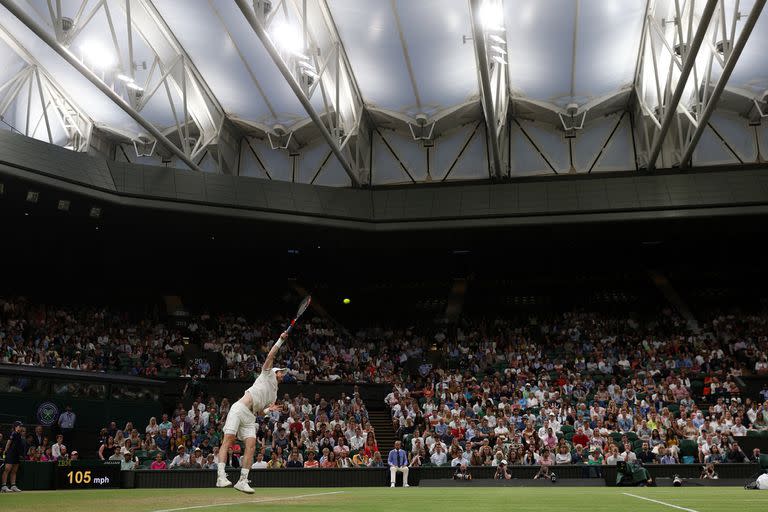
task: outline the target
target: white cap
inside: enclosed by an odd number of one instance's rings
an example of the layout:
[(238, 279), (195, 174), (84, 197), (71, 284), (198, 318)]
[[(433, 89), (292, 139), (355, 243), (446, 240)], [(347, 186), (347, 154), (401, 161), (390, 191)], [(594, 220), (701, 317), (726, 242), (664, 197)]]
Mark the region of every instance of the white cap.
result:
[(505, 459), (501, 461), (500, 464), (505, 465), (507, 465), (507, 461)]
[(288, 370), (288, 368), (284, 368), (276, 367), (272, 368), (272, 370), (275, 373), (280, 372), (278, 371), (287, 372)]

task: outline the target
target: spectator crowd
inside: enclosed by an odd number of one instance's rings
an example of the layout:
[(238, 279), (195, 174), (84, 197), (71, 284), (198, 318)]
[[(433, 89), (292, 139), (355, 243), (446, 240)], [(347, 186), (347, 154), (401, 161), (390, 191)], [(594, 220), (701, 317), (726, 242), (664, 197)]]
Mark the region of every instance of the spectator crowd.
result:
[(492, 466), (522, 465), (539, 466), (537, 476), (549, 476), (550, 468), (558, 464), (584, 464), (596, 476), (600, 467), (621, 461), (668, 464), (686, 463), (739, 463), (759, 460), (759, 449), (746, 454), (738, 442), (746, 436), (768, 433), (768, 390), (764, 388), (758, 400), (743, 396), (739, 378), (746, 373), (765, 373), (766, 317), (717, 316), (695, 333), (670, 311), (649, 325), (592, 314), (574, 313), (523, 327), (500, 321), (495, 322), (492, 337), (481, 329), (460, 330), (454, 340), (436, 340), (447, 343), (451, 365), (447, 368), (422, 368), (421, 374), (396, 382), (386, 401), (392, 413), (393, 427), (409, 453), (411, 465)]
[[(256, 456), (252, 468), (340, 468), (384, 466), (374, 431), (368, 419), (368, 412), (358, 393), (352, 396), (342, 394), (339, 398), (328, 400), (317, 394), (311, 399), (300, 394), (292, 398), (286, 394), (276, 402), (281, 407), (258, 420)], [(98, 459), (120, 464), (123, 470), (142, 469), (160, 470), (181, 468), (198, 469), (216, 469), (219, 458), (219, 449), (223, 435), (223, 429), (230, 406), (229, 399), (210, 397), (205, 401), (201, 397), (188, 404), (178, 403), (173, 413), (151, 418), (146, 426), (127, 422), (124, 427), (112, 422), (100, 429), (96, 445)], [(77, 451), (68, 451), (61, 434), (51, 443), (42, 426), (38, 426), (33, 433), (23, 432), (27, 448), (26, 460), (40, 462), (78, 459)], [(239, 468), (243, 445), (236, 444), (228, 452), (225, 461), (229, 467)]]
[[(672, 311), (663, 311), (648, 318), (580, 312), (517, 319), (463, 320), (455, 325), (434, 324), (397, 329), (371, 328), (350, 333), (317, 317), (299, 325), (291, 337), (291, 350), (283, 353), (290, 380), (313, 382), (388, 383), (394, 387), (386, 399), (397, 436), (408, 455), (408, 465), (501, 466), (516, 464), (539, 466), (539, 476), (547, 476), (552, 465), (582, 464), (596, 468), (619, 461), (720, 463), (753, 461), (760, 453), (744, 453), (739, 438), (768, 430), (768, 389), (759, 398), (743, 396), (742, 375), (768, 375), (768, 315), (709, 315), (695, 331)], [(104, 309), (44, 307), (18, 298), (0, 300), (0, 363), (152, 376), (173, 375), (251, 379), (258, 371), (275, 334), (286, 324), (284, 319), (253, 321), (232, 315), (192, 317), (183, 328), (145, 321), (132, 321), (129, 315)], [(362, 400), (357, 394), (328, 400), (321, 397), (287, 396), (278, 401), (282, 408), (259, 422), (256, 468), (386, 466)], [(98, 437), (99, 458), (120, 462), (125, 469), (144, 467), (153, 469), (214, 468), (230, 401), (191, 393), (199, 399), (151, 419), (148, 425), (105, 425)], [(30, 460), (56, 460), (77, 455), (58, 440), (43, 442), (37, 431), (26, 433)], [(227, 464), (239, 468), (239, 445), (227, 453)]]

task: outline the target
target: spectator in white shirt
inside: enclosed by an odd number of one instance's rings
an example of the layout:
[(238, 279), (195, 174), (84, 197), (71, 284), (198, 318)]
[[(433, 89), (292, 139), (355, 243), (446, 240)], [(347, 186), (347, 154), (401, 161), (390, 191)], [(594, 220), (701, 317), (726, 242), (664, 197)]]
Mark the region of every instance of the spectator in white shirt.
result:
[(435, 444), (435, 448), (430, 458), (431, 463), (435, 465), (435, 466), (439, 466), (444, 465), (447, 461), (447, 456), (444, 448), (439, 444)]
[(62, 447), (66, 448), (63, 442), (63, 437), (60, 433), (57, 437), (56, 443), (52, 445), (51, 449), (51, 453), (53, 457), (54, 461), (59, 459), (61, 456), (61, 449)]
[(254, 462), (251, 467), (251, 469), (266, 469), (267, 467), (267, 463), (264, 459), (264, 453), (260, 452), (256, 455), (256, 459)]
[(735, 422), (733, 426), (731, 426), (730, 431), (732, 436), (739, 437), (746, 436), (747, 431), (746, 427), (742, 424), (742, 420), (740, 416), (735, 417)]
[(174, 458), (169, 466), (169, 470), (177, 467), (190, 467), (190, 456), (186, 452), (184, 445), (178, 447), (178, 454)]
[(558, 449), (558, 451), (555, 457), (555, 464), (570, 464), (572, 460), (571, 453), (566, 445), (561, 445)]

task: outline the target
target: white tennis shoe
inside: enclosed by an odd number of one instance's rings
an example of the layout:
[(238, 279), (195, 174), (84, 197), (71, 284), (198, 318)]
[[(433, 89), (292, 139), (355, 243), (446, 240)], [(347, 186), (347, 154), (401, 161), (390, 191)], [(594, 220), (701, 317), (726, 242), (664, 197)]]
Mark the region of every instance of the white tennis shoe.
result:
[(216, 484), (216, 487), (221, 488), (228, 487), (232, 485), (232, 483), (226, 477), (218, 476)]
[(234, 486), (235, 489), (247, 494), (253, 494), (255, 491), (251, 488), (247, 479), (240, 479)]

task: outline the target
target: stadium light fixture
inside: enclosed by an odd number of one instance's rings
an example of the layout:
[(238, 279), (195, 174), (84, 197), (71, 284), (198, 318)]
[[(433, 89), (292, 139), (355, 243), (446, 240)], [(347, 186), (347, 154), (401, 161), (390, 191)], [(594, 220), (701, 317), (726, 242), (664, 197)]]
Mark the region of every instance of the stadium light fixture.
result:
[(105, 47), (102, 44), (92, 40), (88, 40), (79, 46), (85, 60), (92, 66), (100, 70), (108, 70), (115, 66), (116, 60), (114, 54)]
[(38, 202), (39, 197), (39, 193), (35, 191), (28, 191), (27, 195), (26, 196), (26, 201), (35, 204)]
[(498, 35), (496, 34), (491, 34), (488, 36), (490, 40), (498, 45), (506, 45), (506, 40)]
[(286, 22), (280, 22), (275, 24), (272, 30), (272, 34), (276, 44), (280, 49), (292, 55), (306, 59), (306, 55), (304, 55), (301, 35), (296, 27)]
[(68, 212), (70, 209), (70, 204), (71, 204), (69, 200), (59, 200), (58, 203), (57, 209), (60, 211)]
[(145, 90), (140, 86), (134, 82), (128, 82), (127, 84), (126, 82), (126, 87), (133, 90), (137, 91), (141, 91)]
[(485, 0), (481, 6), (479, 12), (479, 19), (484, 29), (489, 31), (498, 32), (502, 32), (505, 30), (502, 22), (503, 18), (503, 12), (501, 4), (498, 0)]
[(102, 211), (100, 207), (93, 207), (90, 209), (89, 216), (92, 218), (97, 219), (101, 217)]
[(130, 83), (134, 82), (134, 79), (129, 76), (119, 73), (116, 78), (121, 81), (128, 83)]

